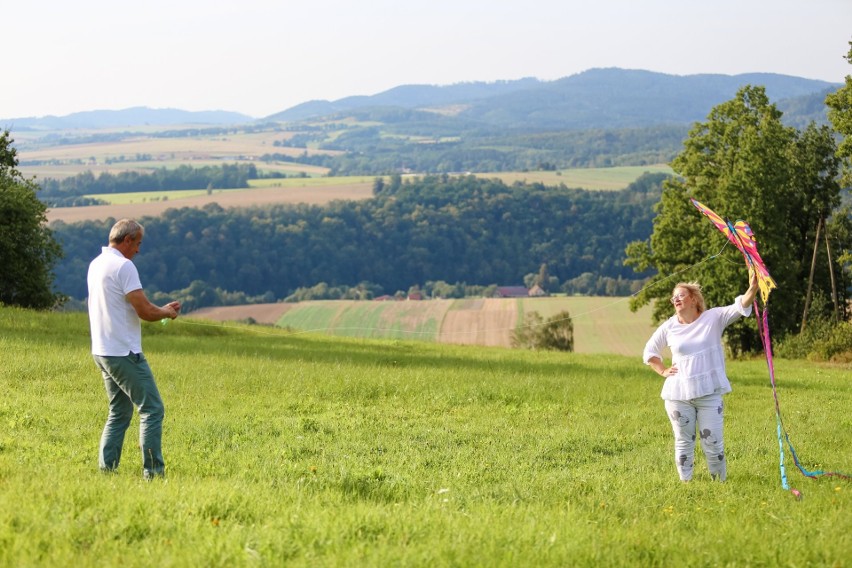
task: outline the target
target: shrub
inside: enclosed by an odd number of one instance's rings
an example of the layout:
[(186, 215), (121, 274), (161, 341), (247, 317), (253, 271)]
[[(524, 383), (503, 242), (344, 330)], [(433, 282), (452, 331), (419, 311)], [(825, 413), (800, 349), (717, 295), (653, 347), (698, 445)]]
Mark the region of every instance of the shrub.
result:
[(514, 331), (512, 337), (512, 346), (518, 348), (566, 351), (572, 352), (574, 347), (573, 336), (573, 324), (569, 311), (562, 311), (549, 318), (544, 324), (541, 315), (536, 312), (531, 312), (525, 316), (523, 325)]

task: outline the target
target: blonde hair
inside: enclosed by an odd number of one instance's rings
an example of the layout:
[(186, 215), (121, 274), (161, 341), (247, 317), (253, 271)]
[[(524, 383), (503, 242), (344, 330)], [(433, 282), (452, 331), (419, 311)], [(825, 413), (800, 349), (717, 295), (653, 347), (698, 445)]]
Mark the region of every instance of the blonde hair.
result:
[(706, 305), (701, 289), (701, 285), (697, 282), (680, 282), (674, 287), (673, 292), (679, 288), (686, 290), (690, 296), (694, 298), (697, 311), (700, 313), (707, 310)]

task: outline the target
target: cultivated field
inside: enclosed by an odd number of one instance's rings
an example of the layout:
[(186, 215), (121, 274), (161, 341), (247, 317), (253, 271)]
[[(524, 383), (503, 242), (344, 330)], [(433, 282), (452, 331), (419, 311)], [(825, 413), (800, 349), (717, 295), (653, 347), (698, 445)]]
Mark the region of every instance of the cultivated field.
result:
[[(220, 165), (224, 163), (254, 163), (268, 170), (297, 172), (302, 171), (313, 175), (325, 173), (325, 168), (291, 163), (278, 164), (257, 162), (265, 154), (280, 154), (284, 156), (299, 156), (306, 150), (273, 145), (276, 141), (288, 139), (292, 133), (275, 130), (254, 133), (243, 132), (214, 136), (206, 135), (171, 137), (159, 137), (144, 133), (96, 142), (86, 141), (88, 136), (107, 136), (110, 131), (77, 131), (50, 136), (23, 132), (14, 134), (19, 160), (24, 164), (20, 169), (26, 175), (60, 178), (71, 176), (87, 171), (98, 173), (103, 171), (146, 170), (175, 167), (179, 165)], [(311, 151), (309, 153), (335, 154), (335, 152)], [(57, 145), (56, 138), (66, 138), (65, 142)], [(26, 165), (27, 162), (43, 162), (37, 165)], [(84, 141), (76, 144), (71, 136)]]
[[(102, 381), (90, 355), (86, 314), (56, 314), (0, 308), (0, 566), (297, 566), (561, 567), (644, 566), (847, 566), (852, 555), (852, 483), (838, 478), (807, 479), (795, 469), (787, 452), (787, 473), (801, 500), (781, 488), (774, 404), (764, 361), (758, 359), (727, 364), (735, 391), (726, 397), (725, 433), (728, 480), (723, 484), (712, 482), (699, 452), (694, 481), (683, 485), (675, 474), (671, 428), (659, 397), (660, 380), (633, 357), (543, 352), (435, 343), (319, 336), (260, 326), (206, 325), (188, 320), (143, 326), (144, 346), (166, 405), (163, 445), (167, 477), (144, 483), (137, 443), (138, 419), (132, 421), (118, 472), (104, 475), (97, 468), (98, 442), (108, 408)], [(806, 468), (852, 472), (852, 384), (850, 367), (781, 360), (776, 365), (781, 407), (799, 458)]]
[(301, 185), (288, 185), (232, 190), (215, 190), (208, 194), (205, 190), (200, 190), (195, 194), (176, 199), (162, 199), (162, 192), (156, 194), (157, 200), (145, 201), (140, 197), (138, 203), (133, 201), (110, 205), (101, 205), (78, 207), (52, 208), (47, 211), (48, 222), (59, 221), (70, 222), (128, 217), (156, 216), (171, 208), (192, 207), (199, 208), (210, 203), (216, 203), (225, 208), (281, 204), (309, 204), (322, 205), (337, 200), (365, 199), (372, 196), (373, 182), (349, 182), (347, 178), (340, 178), (339, 185), (332, 184), (320, 185), (305, 183)]
[[(118, 173), (124, 171), (149, 172), (164, 168), (169, 169), (184, 165), (195, 167), (228, 164), (255, 164), (261, 172), (285, 174), (289, 178), (253, 180), (249, 189), (189, 190), (93, 196), (110, 201), (110, 205), (55, 209), (48, 212), (48, 220), (70, 222), (111, 218), (153, 216), (175, 207), (199, 207), (214, 202), (225, 208), (284, 203), (324, 204), (336, 199), (363, 199), (371, 196), (373, 176), (329, 178), (327, 168), (286, 161), (287, 156), (337, 152), (285, 147), (278, 144), (294, 134), (274, 128), (259, 132), (235, 132), (224, 135), (207, 135), (164, 137), (154, 136), (157, 131), (143, 128), (131, 135), (114, 130), (59, 132), (55, 133), (33, 132), (15, 133), (21, 172), (27, 177), (60, 179), (88, 172), (98, 175), (103, 172)], [(500, 179), (506, 183), (524, 182), (598, 190), (614, 190), (624, 188), (645, 172), (672, 172), (668, 165), (603, 168), (580, 168), (541, 172), (504, 172), (475, 174), (479, 177)], [(260, 161), (261, 156), (279, 153), (285, 161)], [(93, 142), (92, 137), (104, 137), (112, 134), (117, 138)]]
[(324, 301), (204, 308), (191, 313), (187, 317), (223, 321), (244, 321), (251, 318), (260, 323), (319, 333), (357, 337), (412, 339), (443, 343), (509, 347), (513, 331), (523, 323), (523, 313), (537, 312), (545, 319), (563, 310), (569, 311), (574, 327), (575, 351), (579, 353), (608, 353), (640, 357), (643, 346), (654, 329), (650, 321), (650, 306), (633, 313), (628, 309), (628, 298), (598, 297), (547, 297), (549, 298), (439, 300), (390, 302)]

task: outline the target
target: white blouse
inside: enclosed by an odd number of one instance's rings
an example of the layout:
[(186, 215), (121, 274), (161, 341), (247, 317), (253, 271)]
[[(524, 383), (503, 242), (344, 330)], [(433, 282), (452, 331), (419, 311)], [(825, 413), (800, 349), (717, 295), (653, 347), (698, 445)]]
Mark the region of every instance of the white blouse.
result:
[(752, 311), (752, 307), (742, 308), (742, 296), (738, 296), (731, 306), (713, 308), (702, 312), (696, 320), (688, 324), (680, 323), (676, 315), (671, 317), (660, 325), (646, 344), (642, 356), (646, 365), (653, 356), (663, 360), (662, 351), (665, 346), (670, 347), (672, 354), (672, 364), (678, 367), (677, 373), (666, 378), (660, 397), (666, 400), (689, 400), (714, 393), (726, 393), (731, 391), (731, 385), (726, 375), (724, 349), (721, 339), (725, 328), (741, 317), (748, 317)]

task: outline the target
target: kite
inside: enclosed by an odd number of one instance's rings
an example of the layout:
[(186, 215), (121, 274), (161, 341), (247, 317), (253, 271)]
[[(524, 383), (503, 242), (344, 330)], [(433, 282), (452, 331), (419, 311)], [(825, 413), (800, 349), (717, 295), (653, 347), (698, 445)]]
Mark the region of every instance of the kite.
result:
[(739, 220), (733, 224), (729, 220), (724, 220), (717, 214), (693, 198), (691, 201), (698, 210), (710, 219), (713, 224), (724, 234), (732, 244), (738, 248), (743, 255), (750, 270), (755, 270), (757, 273), (759, 286), (763, 303), (766, 307), (771, 290), (777, 288), (775, 281), (770, 275), (763, 261), (757, 251), (757, 243), (753, 232), (750, 227), (745, 221)]
[(790, 491), (797, 499), (801, 499), (801, 492), (790, 487), (786, 472), (784, 449), (785, 440), (796, 466), (803, 475), (810, 478), (821, 476), (833, 476), (850, 479), (848, 475), (836, 472), (828, 472), (820, 470), (809, 471), (801, 465), (783, 422), (777, 391), (768, 322), (768, 301), (770, 293), (777, 286), (757, 251), (757, 242), (753, 232), (748, 224), (743, 219), (733, 223), (721, 217), (713, 211), (693, 198), (691, 203), (714, 224), (743, 255), (750, 274), (756, 273), (764, 307), (762, 315), (756, 301), (753, 305), (758, 325), (758, 329), (765, 353), (772, 389), (776, 414), (776, 428), (780, 453), (779, 464), (782, 488)]

